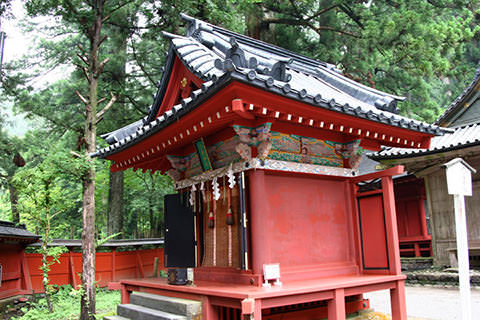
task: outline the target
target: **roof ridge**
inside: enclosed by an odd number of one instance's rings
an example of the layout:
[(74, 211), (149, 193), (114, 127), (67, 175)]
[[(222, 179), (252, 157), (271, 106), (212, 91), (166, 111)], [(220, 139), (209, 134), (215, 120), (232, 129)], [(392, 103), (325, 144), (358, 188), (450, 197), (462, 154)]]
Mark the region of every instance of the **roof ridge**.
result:
[(194, 29), (202, 28), (202, 26), (206, 26), (213, 31), (216, 31), (226, 36), (232, 37), (232, 36), (238, 40), (243, 41), (250, 44), (254, 44), (269, 50), (274, 49), (274, 51), (277, 55), (282, 56), (289, 55), (298, 59), (307, 61), (315, 65), (322, 65), (326, 67), (334, 67), (334, 65), (326, 62), (317, 60), (294, 52), (289, 50), (267, 42), (249, 37), (245, 35), (223, 28), (209, 23), (205, 21), (195, 18), (183, 13), (180, 13), (180, 17), (190, 23), (190, 30)]
[(434, 123), (435, 125), (439, 125), (439, 123), (452, 114), (459, 108), (462, 101), (469, 95), (471, 90), (473, 90), (475, 86), (479, 81), (480, 79), (480, 62), (476, 65), (479, 65), (476, 69), (473, 78), (469, 84), (457, 97), (457, 98), (452, 101), (444, 111), (437, 119)]
[[(396, 101), (401, 98), (361, 84), (333, 70), (329, 65), (257, 40), (212, 25), (188, 16), (182, 15), (189, 23), (186, 36), (162, 32), (164, 36), (170, 39), (170, 46), (164, 72), (153, 103), (146, 121), (140, 122), (129, 130), (128, 126), (110, 133), (109, 146), (91, 154), (103, 158), (120, 151), (146, 138), (184, 116), (226, 85), (234, 81), (244, 83), (280, 96), (314, 106), (359, 118), (392, 126), (430, 134), (441, 134), (450, 130), (394, 114)], [(190, 97), (183, 99), (170, 110), (157, 117), (176, 59), (183, 64), (188, 71), (205, 81), (199, 90), (193, 91)], [(197, 64), (199, 54), (205, 62)], [(205, 51), (204, 56), (198, 51)]]

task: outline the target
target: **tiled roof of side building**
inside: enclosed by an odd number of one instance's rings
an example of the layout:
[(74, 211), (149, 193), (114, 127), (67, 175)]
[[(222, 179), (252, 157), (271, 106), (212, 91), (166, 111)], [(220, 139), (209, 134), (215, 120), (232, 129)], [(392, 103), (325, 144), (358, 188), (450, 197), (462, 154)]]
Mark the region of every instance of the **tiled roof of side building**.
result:
[(454, 132), (444, 134), (446, 135), (433, 137), (429, 149), (420, 149), (396, 148), (388, 147), (377, 153), (370, 154), (369, 157), (374, 160), (382, 160), (407, 158), (432, 154), (474, 146), (480, 145), (480, 124), (472, 124), (456, 128)]
[(16, 225), (15, 223), (6, 221), (0, 221), (0, 239), (4, 238), (15, 239), (21, 239), (28, 242), (35, 242), (41, 237), (30, 232), (26, 229), (25, 225)]
[[(412, 130), (434, 134), (443, 134), (445, 130), (436, 126), (403, 117), (397, 114), (396, 103), (404, 98), (374, 89), (358, 83), (342, 75), (332, 65), (311, 59), (289, 51), (215, 26), (187, 16), (181, 15), (189, 24), (186, 37), (165, 33), (163, 35), (171, 39), (171, 45), (164, 74), (149, 115), (143, 120), (105, 135), (110, 146), (100, 150), (92, 155), (104, 158), (111, 154), (121, 151), (167, 126), (207, 99), (230, 82), (235, 81), (244, 82), (276, 94), (322, 108), (348, 114), (353, 116)], [(193, 92), (190, 97), (185, 99), (164, 114), (156, 118), (163, 99), (175, 56), (195, 75), (205, 81), (200, 89)]]
[(463, 108), (464, 103), (467, 98), (473, 93), (475, 88), (478, 84), (480, 80), (480, 67), (477, 68), (473, 79), (471, 82), (457, 98), (453, 101), (439, 118), (435, 122), (436, 125), (441, 125), (445, 120), (458, 111), (458, 109)]

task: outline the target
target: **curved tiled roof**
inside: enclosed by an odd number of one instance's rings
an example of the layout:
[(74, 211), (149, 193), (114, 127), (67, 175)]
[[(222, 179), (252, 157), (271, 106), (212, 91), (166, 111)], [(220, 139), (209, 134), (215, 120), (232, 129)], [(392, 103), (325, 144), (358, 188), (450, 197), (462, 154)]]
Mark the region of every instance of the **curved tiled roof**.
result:
[[(289, 51), (218, 27), (190, 17), (182, 15), (189, 23), (186, 36), (182, 36), (164, 33), (171, 41), (171, 45), (164, 74), (148, 118), (105, 135), (111, 145), (91, 155), (104, 158), (111, 154), (121, 151), (167, 126), (174, 120), (178, 119), (232, 81), (240, 81), (276, 94), (322, 108), (389, 125), (430, 134), (442, 134), (444, 130), (436, 126), (403, 117), (397, 114), (396, 103), (404, 98), (373, 89), (358, 83), (342, 75), (332, 65), (311, 59)], [(191, 96), (183, 100), (169, 111), (155, 119), (163, 99), (175, 56), (179, 58), (188, 70), (204, 81), (200, 90), (193, 91)]]
[(456, 128), (453, 132), (444, 134), (443, 136), (437, 136), (432, 138), (431, 141), (430, 148), (426, 149), (393, 148), (392, 147), (386, 148), (379, 152), (369, 155), (369, 157), (375, 160), (383, 160), (405, 158), (415, 157), (449, 151), (463, 148), (478, 145), (480, 145), (480, 124), (472, 124)]
[(24, 224), (18, 225), (12, 222), (4, 221), (0, 221), (0, 243), (6, 240), (14, 242), (14, 241), (29, 242), (31, 243), (36, 241), (41, 237), (32, 233), (27, 230)]
[(480, 68), (477, 68), (473, 79), (471, 82), (464, 90), (448, 107), (444, 112), (435, 122), (437, 126), (450, 116), (455, 113), (459, 108), (463, 108), (463, 106), (465, 101), (470, 95), (474, 90), (480, 79)]

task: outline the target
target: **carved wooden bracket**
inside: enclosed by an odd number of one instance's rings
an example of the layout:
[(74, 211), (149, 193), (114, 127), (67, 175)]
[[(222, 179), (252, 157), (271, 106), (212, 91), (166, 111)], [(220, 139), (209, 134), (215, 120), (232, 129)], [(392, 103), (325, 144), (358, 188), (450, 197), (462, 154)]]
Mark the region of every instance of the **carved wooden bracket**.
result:
[(243, 126), (234, 125), (233, 127), (239, 138), (240, 143), (236, 146), (236, 150), (244, 160), (249, 161), (251, 158), (252, 152), (251, 147), (257, 147), (258, 155), (259, 159), (265, 159), (270, 151), (272, 147), (272, 143), (270, 141), (271, 134), (270, 131), (271, 127), (271, 123), (268, 122), (254, 128), (247, 127)]

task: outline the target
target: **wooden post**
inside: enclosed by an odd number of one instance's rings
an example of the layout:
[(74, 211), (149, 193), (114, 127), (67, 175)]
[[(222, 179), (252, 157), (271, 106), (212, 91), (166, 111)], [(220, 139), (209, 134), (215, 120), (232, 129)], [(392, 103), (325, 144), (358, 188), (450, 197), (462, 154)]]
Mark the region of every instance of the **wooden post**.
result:
[(219, 320), (220, 318), (219, 313), (217, 308), (211, 304), (211, 299), (207, 296), (203, 296), (202, 301), (202, 318), (208, 320)]
[(469, 261), (467, 227), (464, 196), (472, 196), (472, 190), (471, 173), (477, 171), (460, 158), (456, 158), (443, 165), (446, 167), (446, 173), (448, 193), (454, 196), (454, 204), (457, 248), (460, 290), (460, 296), (462, 320), (472, 320), (471, 297), (470, 286)]
[(390, 273), (396, 275), (401, 274), (401, 267), (400, 254), (398, 234), (398, 228), (397, 224), (394, 194), (393, 184), (393, 180), (391, 176), (382, 177), (383, 200), (385, 216), (386, 233), (387, 239), (388, 251), (390, 266)]
[(139, 255), (138, 247), (136, 247), (136, 257), (137, 269), (141, 278), (145, 278), (145, 275), (143, 265), (140, 254)]
[(248, 172), (249, 176), (249, 184), (248, 193), (250, 201), (251, 210), (250, 214), (251, 236), (252, 251), (251, 258), (252, 268), (254, 274), (263, 274), (263, 263), (271, 263), (271, 243), (270, 239), (265, 231), (266, 227), (268, 230), (270, 223), (270, 208), (267, 199), (268, 195), (266, 190), (265, 173), (263, 170), (252, 170)]
[(462, 316), (462, 320), (472, 320), (471, 307), (470, 277), (469, 272), (469, 261), (468, 244), (467, 231), (465, 207), (465, 200), (463, 195), (454, 194), (455, 217), (456, 233), (457, 245), (458, 265), (459, 275), (460, 293)]
[(25, 254), (24, 250), (22, 250), (21, 266), (22, 270), (22, 276), (24, 280), (25, 290), (32, 294), (34, 293), (34, 291), (32, 285), (30, 274), (30, 271), (26, 255)]
[(154, 259), (153, 273), (152, 277), (155, 278), (159, 277), (158, 276), (158, 269), (159, 259), (160, 258), (156, 257)]
[(391, 289), (390, 290), (391, 307), (392, 315), (392, 320), (407, 320), (406, 304), (405, 297), (405, 289), (404, 280), (400, 280), (396, 282), (396, 287)]
[(121, 304), (129, 304), (130, 302), (130, 297), (131, 291), (127, 290), (126, 285), (122, 284), (121, 287)]
[(112, 277), (112, 281), (113, 283), (116, 279), (116, 247), (112, 247)]
[(420, 247), (418, 242), (416, 242), (415, 241), (414, 246), (415, 257), (419, 257), (421, 256)]
[(73, 247), (68, 247), (69, 253), (69, 271), (71, 282), (70, 284), (75, 288), (77, 288), (77, 283), (76, 279), (74, 263), (73, 256)]
[(262, 320), (262, 301), (258, 299), (256, 301), (255, 299), (254, 309), (253, 320)]
[(345, 320), (346, 318), (345, 300), (344, 289), (335, 289), (333, 298), (334, 299), (328, 300), (328, 320)]
[(420, 224), (421, 228), (422, 236), (426, 238), (428, 235), (428, 231), (425, 212), (425, 205), (423, 200), (425, 200), (422, 196), (419, 200), (419, 204), (420, 220)]

